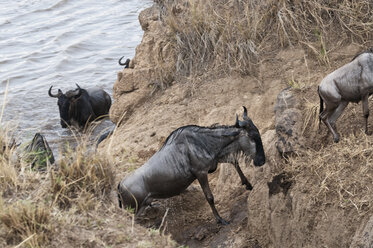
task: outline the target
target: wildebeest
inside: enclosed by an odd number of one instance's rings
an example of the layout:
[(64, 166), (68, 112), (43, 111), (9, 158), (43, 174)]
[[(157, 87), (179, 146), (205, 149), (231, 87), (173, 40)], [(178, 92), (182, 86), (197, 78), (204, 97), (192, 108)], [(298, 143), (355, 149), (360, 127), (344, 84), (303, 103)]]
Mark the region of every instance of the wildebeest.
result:
[(68, 91), (64, 94), (59, 88), (57, 94), (52, 94), (52, 85), (48, 92), (49, 96), (52, 97), (59, 98), (57, 103), (59, 108), (61, 123), (62, 128), (67, 128), (68, 126), (76, 123), (79, 127), (83, 128), (89, 122), (108, 114), (111, 104), (111, 99), (108, 93), (103, 90), (99, 88), (83, 89), (79, 87), (76, 83), (77, 89)]
[(130, 59), (126, 59), (126, 60), (123, 64), (121, 61), (124, 57), (123, 55), (119, 60), (119, 62), (118, 60), (119, 65), (124, 66), (124, 68), (128, 68), (129, 67)]
[[(368, 102), (368, 98), (373, 92), (373, 47), (365, 51), (356, 55), (351, 62), (343, 66), (329, 74), (322, 80), (318, 88), (318, 92), (320, 99), (320, 118), (326, 125), (333, 135), (334, 142), (339, 142), (339, 135), (337, 131), (335, 123), (345, 109), (349, 102), (357, 102), (362, 101), (363, 114), (365, 118), (365, 133), (368, 133), (368, 119), (369, 113)], [(323, 107), (323, 102), (325, 102), (326, 107), (324, 111)]]
[(207, 200), (218, 223), (229, 224), (218, 213), (214, 204), (214, 198), (211, 192), (208, 181), (208, 173), (214, 172), (217, 168), (218, 163), (232, 163), (240, 177), (242, 184), (246, 185), (246, 189), (251, 190), (252, 186), (241, 170), (238, 163), (238, 158), (240, 154), (244, 155), (247, 160), (254, 158), (254, 166), (262, 166), (265, 162), (265, 156), (260, 134), (257, 128), (252, 121), (247, 115), (247, 111), (244, 106), (243, 122), (236, 117), (236, 123), (232, 126), (225, 126), (203, 127), (193, 125), (181, 127), (172, 132), (168, 137), (160, 150), (153, 155), (144, 165), (137, 169), (130, 175), (122, 180), (118, 185), (118, 190), (119, 206), (129, 207), (134, 208), (137, 214), (140, 212), (156, 198), (168, 198), (179, 194), (184, 191), (196, 178), (200, 184)]

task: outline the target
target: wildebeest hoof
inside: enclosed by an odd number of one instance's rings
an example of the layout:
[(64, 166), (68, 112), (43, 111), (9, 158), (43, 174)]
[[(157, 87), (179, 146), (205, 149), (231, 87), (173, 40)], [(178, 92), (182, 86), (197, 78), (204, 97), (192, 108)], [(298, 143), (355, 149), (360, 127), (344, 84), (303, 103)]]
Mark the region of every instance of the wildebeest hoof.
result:
[(339, 142), (339, 136), (335, 136), (334, 138), (334, 142), (337, 143)]
[(368, 135), (372, 135), (372, 131), (365, 131), (365, 134)]
[(153, 208), (158, 208), (161, 206), (159, 205), (161, 204), (157, 203), (152, 202), (152, 204), (151, 202), (149, 206)]
[(218, 225), (219, 224), (226, 225), (231, 224), (229, 222), (221, 218), (217, 220)]
[(247, 184), (246, 185), (246, 190), (252, 190), (253, 188), (251, 184), (249, 183)]

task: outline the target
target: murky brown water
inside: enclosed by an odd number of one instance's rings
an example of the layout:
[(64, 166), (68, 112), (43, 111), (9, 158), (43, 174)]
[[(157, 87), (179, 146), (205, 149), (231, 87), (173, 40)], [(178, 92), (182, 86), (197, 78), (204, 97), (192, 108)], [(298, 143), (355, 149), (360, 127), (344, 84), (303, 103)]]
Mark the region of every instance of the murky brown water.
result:
[[(2, 123), (10, 123), (13, 128), (17, 128), (19, 142), (31, 140), (35, 132), (41, 132), (47, 139), (54, 151), (62, 140), (70, 139), (72, 133), (68, 130), (62, 129), (59, 123), (59, 114), (56, 99), (48, 96), (47, 91), (51, 85), (64, 91), (75, 88), (75, 83), (79, 84), (82, 88), (96, 86), (103, 88), (111, 95), (117, 72), (123, 68), (117, 62), (120, 57), (132, 58), (135, 52), (135, 48), (140, 42), (143, 34), (138, 21), (138, 16), (141, 10), (152, 5), (153, 1), (149, 0), (78, 0), (62, 0), (58, 1), (46, 0), (24, 0), (8, 1), (0, 0), (0, 104), (3, 105), (7, 82), (9, 83)], [(107, 120), (103, 125), (108, 126), (113, 125)]]

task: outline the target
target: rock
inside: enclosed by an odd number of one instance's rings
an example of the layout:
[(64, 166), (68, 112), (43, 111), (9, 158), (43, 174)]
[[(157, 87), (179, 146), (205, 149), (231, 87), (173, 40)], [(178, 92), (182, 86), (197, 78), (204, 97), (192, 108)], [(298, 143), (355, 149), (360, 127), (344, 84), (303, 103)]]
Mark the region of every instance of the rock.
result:
[(302, 113), (299, 107), (299, 103), (296, 98), (292, 89), (289, 87), (280, 92), (277, 98), (275, 109), (275, 128), (277, 135), (276, 147), (282, 156), (287, 156), (297, 151), (302, 145), (301, 135), (302, 119)]
[(276, 142), (277, 144), (277, 135), (276, 130), (272, 129), (265, 132), (265, 133), (261, 135), (262, 141), (264, 148), (266, 158), (267, 162), (278, 161), (281, 159), (281, 158), (278, 152), (277, 151)]
[(143, 31), (148, 31), (149, 24), (150, 22), (159, 20), (159, 11), (155, 4), (153, 6), (142, 11), (139, 16), (139, 21)]
[(113, 88), (113, 94), (114, 102), (110, 110), (110, 119), (119, 126), (122, 121), (126, 121), (133, 112), (133, 110), (151, 97), (153, 92), (160, 88), (164, 88), (173, 82), (175, 70), (175, 61), (174, 40), (171, 35), (169, 28), (162, 23), (159, 18), (159, 5), (153, 5), (152, 7), (142, 11), (139, 17), (140, 24), (145, 32), (141, 43), (136, 49), (136, 54), (130, 63), (129, 68), (124, 69), (117, 74), (117, 79)]
[(39, 133), (36, 133), (30, 144), (27, 145), (23, 151), (22, 160), (30, 164), (32, 169), (44, 170), (47, 166), (49, 164), (53, 164), (55, 161), (53, 154), (53, 153), (50, 148), (47, 141), (44, 136)]

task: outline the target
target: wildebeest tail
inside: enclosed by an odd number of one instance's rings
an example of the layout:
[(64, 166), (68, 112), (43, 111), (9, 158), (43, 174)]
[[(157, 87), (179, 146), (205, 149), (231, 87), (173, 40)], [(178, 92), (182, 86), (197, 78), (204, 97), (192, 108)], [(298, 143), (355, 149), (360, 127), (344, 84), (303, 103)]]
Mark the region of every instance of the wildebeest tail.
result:
[(319, 124), (321, 121), (321, 114), (323, 111), (323, 100), (320, 94), (319, 89), (319, 85), (317, 90), (320, 100), (320, 104), (319, 119)]
[(117, 188), (118, 190), (118, 198), (119, 208), (122, 208), (122, 204), (120, 192), (120, 183), (119, 183)]

